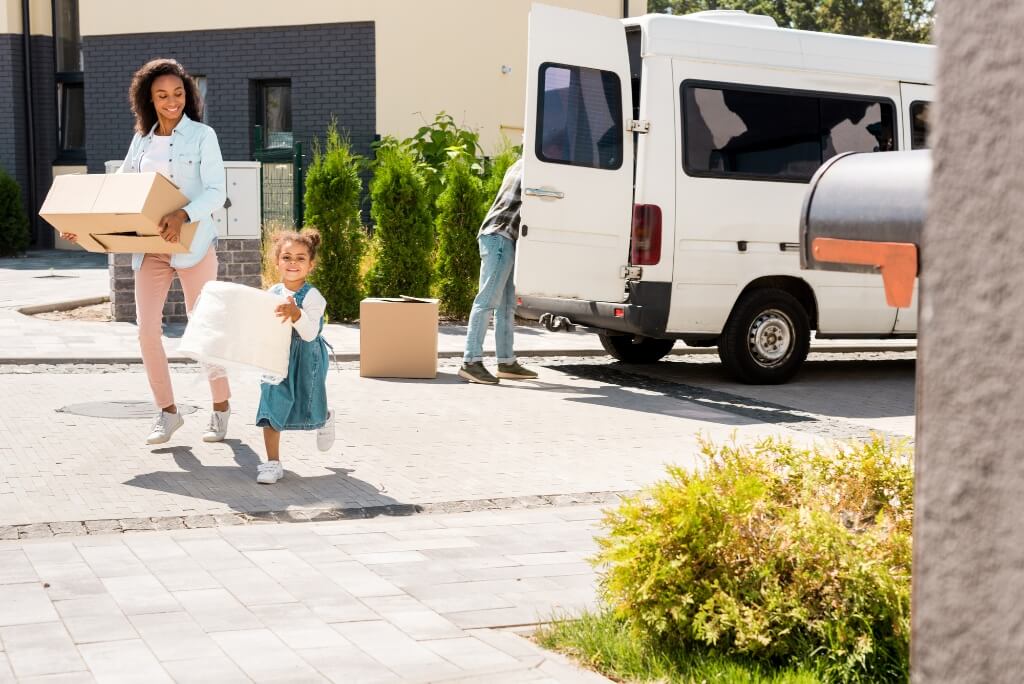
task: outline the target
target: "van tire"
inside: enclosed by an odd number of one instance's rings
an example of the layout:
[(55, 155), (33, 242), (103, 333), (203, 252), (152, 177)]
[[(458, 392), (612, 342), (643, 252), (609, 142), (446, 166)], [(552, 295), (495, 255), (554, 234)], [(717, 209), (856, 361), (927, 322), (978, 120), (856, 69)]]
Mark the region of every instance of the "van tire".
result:
[(779, 384), (787, 382), (799, 369), (809, 352), (810, 328), (808, 313), (794, 296), (782, 289), (766, 288), (749, 292), (735, 306), (720, 337), (718, 350), (721, 361), (736, 378), (747, 384)]
[(601, 343), (606, 352), (617, 360), (627, 363), (647, 364), (657, 362), (670, 352), (676, 340), (670, 339), (662, 339), (622, 334), (598, 333)]

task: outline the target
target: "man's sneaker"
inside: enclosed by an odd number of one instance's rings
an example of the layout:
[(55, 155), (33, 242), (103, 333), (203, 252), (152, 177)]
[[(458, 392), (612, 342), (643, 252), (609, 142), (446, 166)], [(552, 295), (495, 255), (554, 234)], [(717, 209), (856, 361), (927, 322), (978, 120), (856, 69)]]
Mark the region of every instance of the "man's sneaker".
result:
[(168, 442), (173, 433), (183, 425), (184, 421), (179, 412), (172, 413), (161, 411), (155, 420), (150, 434), (147, 438), (146, 443), (150, 445), (162, 444)]
[(257, 482), (261, 484), (273, 484), (283, 478), (284, 474), (284, 470), (279, 460), (273, 460), (260, 464), (257, 469)]
[(230, 408), (225, 411), (212, 411), (209, 423), (207, 429), (202, 438), (204, 442), (219, 442), (223, 440), (226, 434), (229, 420), (231, 413)]
[(458, 372), (458, 375), (472, 383), (487, 384), (491, 385), (498, 384), (499, 380), (486, 369), (482, 362), (473, 362), (471, 363), (464, 363)]
[(328, 413), (326, 423), (316, 431), (316, 440), (318, 449), (322, 452), (326, 452), (333, 446), (336, 437), (335, 430), (335, 413), (332, 408)]
[(534, 371), (530, 370), (522, 366), (517, 361), (510, 364), (499, 363), (497, 377), (509, 379), (536, 379), (539, 375)]

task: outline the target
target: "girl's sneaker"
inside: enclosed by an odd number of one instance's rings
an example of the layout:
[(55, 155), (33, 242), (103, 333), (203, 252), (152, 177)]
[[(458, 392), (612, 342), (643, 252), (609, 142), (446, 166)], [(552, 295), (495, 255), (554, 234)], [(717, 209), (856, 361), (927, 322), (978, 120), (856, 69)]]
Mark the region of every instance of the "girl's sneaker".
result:
[(171, 413), (161, 411), (155, 420), (150, 434), (147, 438), (146, 443), (150, 445), (162, 444), (168, 441), (173, 433), (183, 425), (184, 421), (179, 412)]
[(328, 451), (333, 445), (336, 439), (335, 428), (335, 411), (333, 409), (329, 410), (327, 419), (324, 425), (317, 430), (316, 440), (318, 449), (323, 452)]
[(257, 482), (261, 484), (273, 484), (283, 478), (284, 472), (283, 467), (279, 460), (271, 460), (258, 466)]
[(220, 442), (225, 438), (229, 421), (231, 414), (230, 408), (225, 411), (212, 410), (209, 424), (202, 438), (204, 442)]

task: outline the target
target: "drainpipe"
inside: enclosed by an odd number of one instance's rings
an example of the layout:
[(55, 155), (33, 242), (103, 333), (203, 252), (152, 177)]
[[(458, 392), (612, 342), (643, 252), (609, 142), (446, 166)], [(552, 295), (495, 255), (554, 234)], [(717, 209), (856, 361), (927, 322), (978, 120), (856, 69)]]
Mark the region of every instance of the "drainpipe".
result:
[(22, 0), (23, 54), (24, 78), (24, 99), (26, 123), (26, 136), (28, 180), (29, 217), (33, 241), (38, 239), (36, 164), (36, 154), (33, 107), (31, 44), (30, 11), (29, 0)]
[(629, 0), (622, 0), (622, 15), (624, 19), (630, 16), (629, 11)]

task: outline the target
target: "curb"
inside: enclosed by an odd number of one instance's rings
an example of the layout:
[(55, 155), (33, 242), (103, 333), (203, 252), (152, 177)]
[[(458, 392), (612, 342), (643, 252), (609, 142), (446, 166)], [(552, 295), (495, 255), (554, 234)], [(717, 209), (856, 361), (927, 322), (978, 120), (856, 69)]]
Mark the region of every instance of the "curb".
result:
[[(138, 365), (142, 363), (140, 356), (109, 357), (92, 357), (84, 356), (75, 358), (63, 357), (18, 357), (8, 358), (0, 357), (0, 365)], [(917, 346), (910, 344), (884, 347), (867, 345), (849, 346), (812, 346), (809, 353), (896, 353), (917, 352)], [(516, 356), (524, 358), (609, 356), (604, 349), (552, 349), (550, 350), (525, 350), (516, 352)], [(684, 348), (670, 351), (669, 356), (700, 356), (717, 354), (717, 347)], [(330, 358), (334, 362), (357, 362), (361, 358), (358, 352), (333, 353)], [(168, 363), (183, 364), (196, 364), (193, 359), (181, 356), (167, 355)], [(442, 351), (437, 354), (439, 359), (461, 358), (464, 353), (460, 351)], [(493, 353), (487, 353), (484, 358), (493, 358)]]
[(26, 306), (16, 309), (17, 312), (26, 315), (34, 315), (59, 311), (65, 311), (87, 306), (105, 303), (110, 301), (109, 296), (92, 297), (65, 301), (48, 304), (34, 305)]

